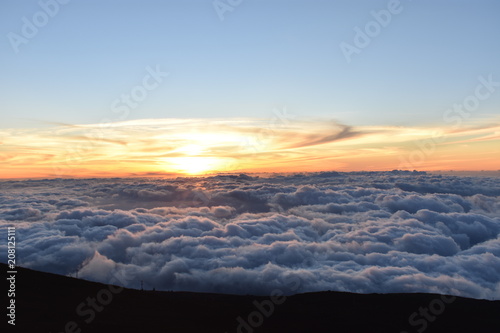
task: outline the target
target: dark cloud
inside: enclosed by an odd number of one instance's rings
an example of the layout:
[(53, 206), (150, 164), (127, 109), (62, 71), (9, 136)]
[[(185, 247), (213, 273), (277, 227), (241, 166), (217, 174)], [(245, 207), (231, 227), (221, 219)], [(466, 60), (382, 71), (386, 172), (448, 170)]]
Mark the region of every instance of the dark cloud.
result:
[(33, 221), (38, 220), (42, 218), (42, 213), (40, 210), (27, 207), (28, 208), (18, 208), (9, 210), (9, 209), (4, 210), (0, 211), (0, 219), (8, 221)]
[[(439, 292), (478, 298), (500, 298), (500, 182), (498, 178), (445, 176), (414, 172), (388, 172), (320, 173), (262, 177), (243, 175), (224, 175), (205, 178), (48, 180), (10, 181), (0, 183), (0, 237), (6, 237), (8, 226), (16, 226), (18, 259), (23, 266), (63, 274), (79, 273), (79, 277), (106, 282), (119, 275), (131, 287), (137, 287), (140, 280), (155, 289), (265, 294), (293, 279), (301, 282), (295, 292), (334, 290), (361, 292)], [(6, 251), (5, 242), (0, 249)]]
[(288, 143), (290, 142), (290, 139), (299, 141), (288, 144), (284, 147), (286, 149), (290, 149), (307, 147), (325, 144), (350, 138), (360, 136), (365, 133), (360, 131), (356, 131), (350, 126), (345, 125), (332, 122), (331, 127), (327, 132), (311, 134), (291, 133), (288, 136)]

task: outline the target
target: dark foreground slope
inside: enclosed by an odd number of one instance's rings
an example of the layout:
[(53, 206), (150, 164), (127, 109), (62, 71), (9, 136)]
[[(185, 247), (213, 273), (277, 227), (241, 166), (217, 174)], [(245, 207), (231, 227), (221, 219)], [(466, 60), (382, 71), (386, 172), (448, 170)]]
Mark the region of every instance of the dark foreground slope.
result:
[[(157, 292), (115, 288), (101, 284), (19, 268), (16, 278), (16, 327), (9, 325), (8, 332), (188, 332), (238, 332), (245, 333), (256, 332), (357, 332), (500, 332), (500, 301), (490, 301), (461, 298), (449, 298), (431, 294), (372, 294), (368, 295), (332, 292), (310, 293), (286, 297), (264, 297), (178, 292)], [(7, 270), (6, 265), (1, 264), (0, 269), (4, 275)], [(9, 318), (2, 315), (3, 325)], [(8, 300), (3, 296), (4, 304)]]

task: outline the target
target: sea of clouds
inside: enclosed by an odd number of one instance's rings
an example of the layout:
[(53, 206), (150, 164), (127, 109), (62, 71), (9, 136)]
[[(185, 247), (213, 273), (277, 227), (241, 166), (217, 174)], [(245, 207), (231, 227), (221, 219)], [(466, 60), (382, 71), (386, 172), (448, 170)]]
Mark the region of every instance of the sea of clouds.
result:
[[(266, 295), (276, 288), (286, 291), (288, 280), (300, 281), (292, 292), (335, 290), (363, 293), (421, 292), (442, 293), (477, 298), (500, 299), (500, 177), (463, 177), (415, 172), (393, 171), (389, 172), (322, 173), (266, 176), (228, 175), (202, 178), (144, 179), (29, 180), (0, 182), (0, 238), (6, 240), (8, 226), (16, 226), (17, 264), (29, 268), (103, 282), (119, 281), (128, 287), (139, 288), (142, 280), (145, 289), (198, 291)], [(7, 253), (7, 241), (1, 241), (1, 253)], [(0, 262), (8, 261), (3, 255)]]

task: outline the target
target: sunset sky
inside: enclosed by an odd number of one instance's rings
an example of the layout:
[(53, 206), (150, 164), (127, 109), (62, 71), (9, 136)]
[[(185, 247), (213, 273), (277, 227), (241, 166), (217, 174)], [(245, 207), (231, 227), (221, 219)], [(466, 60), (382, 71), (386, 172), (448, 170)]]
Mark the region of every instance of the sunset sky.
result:
[(422, 170), (499, 170), (500, 142), (500, 5), (498, 1), (355, 1), (253, 1), (69, 1), (65, 5), (53, 0), (36, 1), (3, 1), (0, 5), (0, 89), (0, 178), (154, 176), (197, 175), (216, 172), (285, 172), (413, 169)]
[[(429, 293), (500, 301), (500, 1), (492, 0), (2, 0), (0, 6), (0, 240), (0, 252), (9, 253), (8, 264), (87, 280), (147, 290), (238, 294), (267, 296), (329, 291), (360, 293)], [(16, 229), (15, 264), (11, 264), (11, 232)], [(66, 320), (89, 324), (77, 309)], [(355, 311), (362, 318), (367, 309), (358, 305)], [(294, 289), (287, 286), (290, 278), (296, 281)], [(410, 311), (408, 324), (417, 323)], [(68, 328), (68, 322), (49, 331)], [(285, 317), (296, 312), (284, 309)], [(36, 304), (25, 298), (21, 303)]]

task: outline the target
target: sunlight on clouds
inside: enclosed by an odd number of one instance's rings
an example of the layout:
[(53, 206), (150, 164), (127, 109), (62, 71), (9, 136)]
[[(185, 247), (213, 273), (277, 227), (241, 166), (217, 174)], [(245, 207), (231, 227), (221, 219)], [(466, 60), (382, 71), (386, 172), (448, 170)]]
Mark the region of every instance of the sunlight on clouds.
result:
[(329, 172), (308, 174), (216, 176), (170, 179), (159, 177), (144, 179), (87, 179), (11, 181), (2, 183), (3, 206), (0, 210), (0, 232), (15, 225), (21, 235), (16, 248), (26, 267), (64, 275), (78, 273), (79, 277), (109, 284), (109, 272), (130, 278), (126, 287), (137, 288), (139, 280), (160, 290), (268, 294), (287, 276), (299, 276), (302, 282), (300, 292), (333, 290), (368, 293), (411, 292), (435, 292), (476, 298), (499, 299), (500, 253), (500, 175), (475, 177), (404, 171), (370, 172)]
[(306, 121), (295, 120), (283, 126), (269, 126), (269, 121), (258, 119), (158, 119), (121, 122), (103, 125), (67, 125), (53, 128), (0, 130), (0, 146), (1, 178), (24, 177), (82, 177), (160, 175), (198, 175), (216, 172), (297, 172), (331, 170), (347, 171), (360, 170), (390, 170), (402, 168), (422, 170), (439, 170), (448, 169), (465, 170), (498, 170), (499, 136), (500, 128), (495, 121), (463, 128), (428, 127), (362, 126), (352, 127), (326, 120)]
[(191, 175), (195, 175), (202, 174), (210, 172), (215, 172), (219, 171), (223, 167), (224, 161), (223, 159), (212, 157), (202, 157), (191, 156), (187, 157), (177, 157), (166, 159), (167, 165), (167, 171), (173, 171), (187, 174)]

